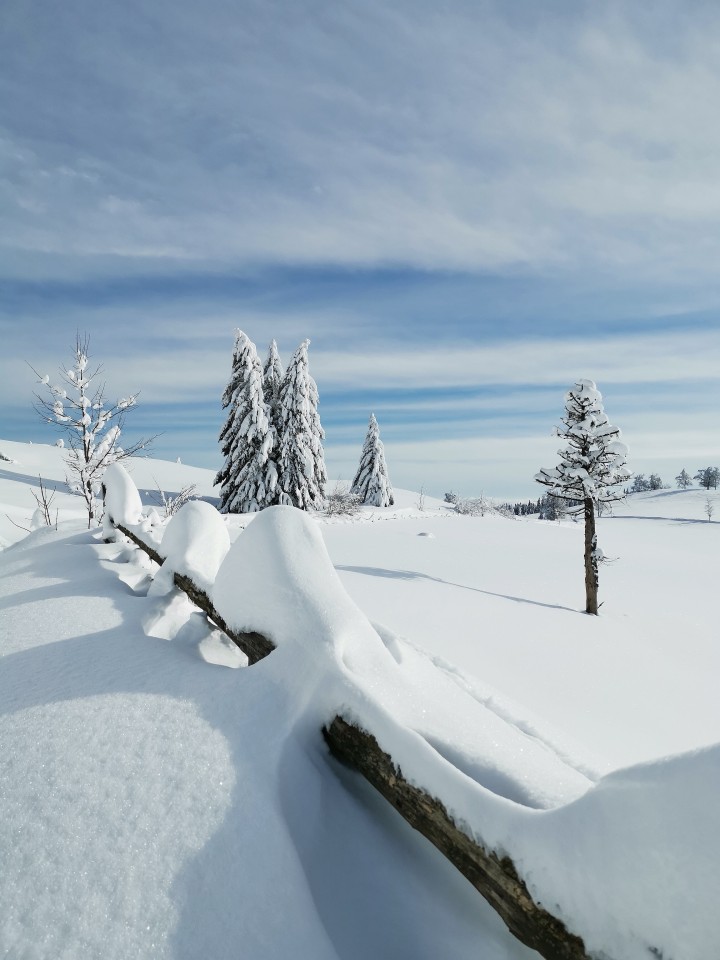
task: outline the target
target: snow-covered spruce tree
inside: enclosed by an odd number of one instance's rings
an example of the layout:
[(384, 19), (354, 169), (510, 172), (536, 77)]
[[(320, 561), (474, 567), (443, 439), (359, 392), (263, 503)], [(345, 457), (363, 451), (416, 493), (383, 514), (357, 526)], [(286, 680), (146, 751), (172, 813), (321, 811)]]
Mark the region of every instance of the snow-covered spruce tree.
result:
[(96, 498), (100, 493), (103, 474), (110, 464), (135, 454), (149, 445), (153, 438), (143, 439), (126, 448), (120, 446), (119, 439), (127, 411), (137, 405), (137, 393), (108, 405), (105, 398), (105, 383), (97, 383), (103, 369), (101, 364), (89, 368), (89, 336), (77, 333), (73, 354), (73, 364), (69, 367), (60, 366), (60, 383), (51, 385), (49, 375), (41, 376), (33, 369), (49, 396), (35, 393), (35, 409), (42, 419), (65, 433), (67, 441), (65, 462), (68, 470), (67, 482), (70, 489), (84, 498), (88, 514), (88, 528), (97, 516), (99, 507)]
[(595, 524), (596, 505), (623, 499), (624, 493), (620, 486), (628, 480), (631, 474), (626, 465), (627, 447), (620, 440), (620, 430), (610, 424), (603, 410), (602, 397), (592, 380), (582, 379), (565, 395), (565, 414), (555, 434), (567, 442), (558, 453), (562, 459), (556, 468), (540, 470), (534, 479), (546, 487), (549, 496), (569, 504), (576, 504), (584, 512), (585, 528), (584, 558), (586, 597), (586, 613), (598, 614), (598, 567), (603, 555), (597, 544)]
[(234, 351), (231, 377), (222, 399), (222, 407), (230, 409), (219, 438), (225, 461), (213, 484), (220, 486), (220, 511), (226, 513), (242, 513), (260, 510), (271, 502), (277, 479), (275, 468), (269, 458), (273, 440), (264, 400), (262, 370), (255, 346), (242, 330), (237, 330)]
[(700, 468), (694, 477), (699, 483), (701, 487), (708, 490), (712, 487), (716, 490), (720, 479), (720, 469), (717, 467)]
[(296, 350), (284, 376), (279, 393), (278, 416), (279, 445), (277, 459), (279, 495), (278, 502), (295, 506), (301, 509), (320, 509), (323, 505), (327, 477), (322, 442), (324, 435), (317, 408), (319, 399), (316, 384), (309, 372), (307, 351), (310, 341), (306, 339)]
[(685, 468), (683, 468), (680, 474), (675, 478), (678, 488), (682, 489), (686, 489), (692, 485), (692, 480), (687, 472)]
[(276, 340), (274, 339), (270, 342), (268, 353), (263, 369), (263, 386), (266, 404), (272, 413), (277, 408), (280, 388), (283, 378), (283, 370), (281, 361), (278, 352)]
[(379, 427), (375, 415), (371, 414), (358, 468), (351, 486), (351, 492), (360, 496), (364, 503), (380, 507), (392, 506), (394, 502), (393, 492), (388, 473), (385, 460), (383, 443), (380, 439)]
[[(269, 454), (268, 471), (278, 477), (277, 459), (279, 452), (279, 440), (282, 430), (279, 411), (279, 393), (283, 378), (283, 367), (279, 356), (275, 339), (270, 343), (267, 357), (263, 369), (263, 388), (266, 406), (266, 410), (273, 438), (273, 443)], [(276, 485), (266, 505), (272, 505), (280, 503), (280, 488)]]

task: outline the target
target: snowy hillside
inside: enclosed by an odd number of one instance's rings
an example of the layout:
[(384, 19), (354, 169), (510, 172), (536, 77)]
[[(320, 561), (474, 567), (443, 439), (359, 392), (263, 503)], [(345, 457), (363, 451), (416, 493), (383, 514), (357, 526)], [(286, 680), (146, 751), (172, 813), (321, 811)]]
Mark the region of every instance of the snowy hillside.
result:
[[(318, 730), (341, 707), (377, 726), (416, 783), (447, 793), (449, 807), (480, 836), (510, 852), (534, 886), (598, 950), (617, 960), (694, 960), (707, 960), (720, 938), (714, 906), (720, 893), (715, 869), (720, 833), (716, 807), (720, 721), (716, 684), (720, 662), (712, 600), (719, 524), (706, 522), (704, 491), (638, 494), (599, 522), (600, 544), (614, 562), (601, 569), (599, 619), (582, 615), (582, 528), (577, 524), (456, 516), (438, 502), (400, 491), (392, 508), (366, 508), (358, 518), (322, 520), (284, 511), (221, 520), (233, 545), (217, 576), (216, 595), (240, 626), (273, 635), (279, 649), (250, 669), (237, 669), (238, 654), (182, 596), (151, 586), (154, 568), (134, 546), (104, 543), (85, 525), (77, 498), (58, 492), (59, 528), (25, 533), (6, 519), (30, 527), (35, 479), (63, 480), (61, 450), (0, 441), (0, 492), (0, 537), (17, 543), (0, 552), (0, 852), (0, 955), (15, 958), (268, 958), (483, 958), (503, 960), (537, 956), (514, 940), (470, 885), (363, 781), (330, 758)], [(130, 466), (146, 505), (159, 485), (169, 495), (194, 482), (199, 496), (214, 498), (211, 471), (140, 459)]]

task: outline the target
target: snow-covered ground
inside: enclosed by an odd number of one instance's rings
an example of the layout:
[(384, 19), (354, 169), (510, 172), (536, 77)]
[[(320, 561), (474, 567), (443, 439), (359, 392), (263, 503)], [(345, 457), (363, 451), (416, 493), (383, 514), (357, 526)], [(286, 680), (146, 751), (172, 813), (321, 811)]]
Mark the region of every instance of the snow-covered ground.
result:
[[(279, 649), (251, 669), (227, 669), (242, 659), (190, 604), (152, 580), (153, 568), (134, 547), (103, 543), (83, 526), (80, 500), (58, 491), (59, 530), (41, 529), (28, 536), (8, 519), (30, 528), (37, 474), (62, 486), (62, 453), (57, 448), (1, 442), (0, 487), (0, 538), (18, 543), (0, 554), (0, 955), (12, 958), (308, 958), (516, 958), (537, 956), (515, 942), (473, 889), (359, 778), (329, 759), (318, 728), (339, 709), (373, 727), (412, 779), (438, 793), (478, 836), (512, 854), (533, 889), (582, 933), (590, 947), (619, 959), (707, 960), (720, 942), (716, 869), (720, 827), (713, 800), (720, 786), (719, 646), (716, 638), (713, 587), (719, 524), (707, 522), (704, 490), (636, 495), (599, 523), (600, 546), (614, 562), (601, 568), (601, 617), (582, 615), (582, 529), (576, 523), (458, 517), (437, 501), (400, 491), (394, 508), (364, 510), (360, 518), (317, 520), (286, 510), (230, 519), (207, 542), (235, 541), (216, 578), (216, 602), (235, 625), (272, 635)], [(146, 505), (159, 485), (169, 495), (194, 482), (203, 498), (213, 499), (212, 472), (177, 464), (138, 459), (129, 466)], [(165, 543), (178, 543), (172, 562), (190, 564), (181, 523)], [(190, 532), (203, 523), (200, 508), (183, 525)]]

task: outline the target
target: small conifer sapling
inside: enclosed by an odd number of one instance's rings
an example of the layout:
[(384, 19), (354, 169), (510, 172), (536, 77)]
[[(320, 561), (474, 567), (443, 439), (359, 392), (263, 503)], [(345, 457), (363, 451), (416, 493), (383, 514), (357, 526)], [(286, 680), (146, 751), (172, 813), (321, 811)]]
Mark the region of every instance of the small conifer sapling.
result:
[(385, 507), (394, 505), (394, 496), (387, 469), (384, 453), (384, 447), (380, 437), (379, 427), (375, 415), (371, 414), (358, 468), (351, 486), (351, 492), (361, 497), (364, 503), (379, 507)]

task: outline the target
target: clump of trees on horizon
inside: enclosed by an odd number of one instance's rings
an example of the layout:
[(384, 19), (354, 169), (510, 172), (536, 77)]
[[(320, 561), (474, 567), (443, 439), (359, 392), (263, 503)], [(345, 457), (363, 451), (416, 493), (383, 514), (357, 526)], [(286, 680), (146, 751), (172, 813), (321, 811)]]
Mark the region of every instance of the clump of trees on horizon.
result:
[[(720, 479), (720, 467), (708, 467), (699, 469), (692, 479), (685, 468), (674, 478), (678, 489), (687, 489), (693, 485), (693, 480), (697, 480), (700, 487), (704, 489), (717, 489)], [(645, 492), (666, 489), (670, 489), (670, 485), (663, 482), (660, 476), (656, 472), (647, 477), (643, 474), (635, 474), (632, 485), (627, 489), (627, 493)]]

